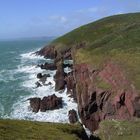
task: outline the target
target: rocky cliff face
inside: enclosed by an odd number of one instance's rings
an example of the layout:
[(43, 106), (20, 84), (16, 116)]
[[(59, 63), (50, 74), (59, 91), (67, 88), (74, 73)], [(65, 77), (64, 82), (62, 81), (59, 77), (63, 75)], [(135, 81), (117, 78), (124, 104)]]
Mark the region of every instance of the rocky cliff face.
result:
[(140, 117), (140, 97), (137, 92), (132, 85), (129, 84), (120, 68), (116, 65), (110, 62), (103, 67), (102, 70), (96, 70), (94, 69), (90, 66), (86, 64), (75, 65), (76, 91), (77, 100), (79, 113), (81, 119), (83, 123), (88, 128), (92, 131), (94, 131), (98, 129), (99, 123), (103, 120), (113, 119), (126, 120), (130, 120), (135, 118), (133, 117)]
[[(101, 69), (94, 69), (93, 66), (86, 64), (74, 64), (73, 68), (73, 72), (72, 72), (67, 75), (65, 75), (61, 65), (57, 65), (56, 82), (56, 86), (57, 84), (56, 90), (64, 89), (65, 83), (67, 86), (68, 92), (74, 97), (78, 104), (78, 109), (79, 115), (83, 124), (92, 132), (98, 129), (99, 125), (99, 123), (103, 120), (117, 119), (122, 120), (131, 120), (135, 118), (136, 117), (140, 117), (140, 97), (134, 86), (130, 83), (128, 79), (126, 78), (125, 73), (121, 68), (121, 67), (110, 60), (103, 65)], [(74, 57), (74, 55), (71, 50), (71, 49), (61, 52), (56, 52), (55, 47), (51, 48), (50, 47), (46, 49), (45, 48), (40, 51), (39, 54), (49, 58), (55, 58), (55, 63), (59, 63), (60, 60), (65, 59), (70, 59)], [(51, 50), (51, 54), (49, 50)]]

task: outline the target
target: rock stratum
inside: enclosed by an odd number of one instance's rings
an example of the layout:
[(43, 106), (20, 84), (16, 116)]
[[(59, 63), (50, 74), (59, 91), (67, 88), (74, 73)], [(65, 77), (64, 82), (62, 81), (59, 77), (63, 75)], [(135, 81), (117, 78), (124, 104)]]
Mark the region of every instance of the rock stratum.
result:
[[(54, 59), (55, 64), (57, 71), (55, 76), (56, 86), (56, 91), (63, 90), (67, 86), (68, 93), (77, 101), (78, 107), (78, 112), (82, 122), (85, 126), (87, 128), (93, 133), (100, 129), (100, 123), (105, 120), (129, 121), (133, 121), (137, 120), (140, 116), (140, 13), (135, 13), (131, 14), (127, 14), (108, 17), (81, 27), (53, 41), (42, 49), (36, 53), (39, 55), (41, 55), (47, 58)], [(63, 70), (64, 65), (62, 64), (64, 60), (73, 60), (72, 72), (66, 75)], [(48, 67), (47, 65), (43, 67)]]

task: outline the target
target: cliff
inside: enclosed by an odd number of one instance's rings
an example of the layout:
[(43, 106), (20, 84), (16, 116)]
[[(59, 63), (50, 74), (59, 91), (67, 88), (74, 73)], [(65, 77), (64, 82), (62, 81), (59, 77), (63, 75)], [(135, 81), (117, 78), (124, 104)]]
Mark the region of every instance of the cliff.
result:
[(52, 42), (47, 46), (39, 51), (38, 54), (43, 55), (48, 58), (55, 59), (55, 63), (59, 63), (61, 59), (62, 60), (69, 59), (73, 59), (73, 70), (72, 74), (66, 77), (66, 82), (68, 89), (75, 98), (78, 104), (78, 112), (83, 124), (92, 132), (94, 132), (99, 129), (100, 123), (104, 120), (129, 120), (133, 121), (140, 116), (140, 13), (129, 14), (119, 15), (108, 17), (81, 27), (57, 39)]

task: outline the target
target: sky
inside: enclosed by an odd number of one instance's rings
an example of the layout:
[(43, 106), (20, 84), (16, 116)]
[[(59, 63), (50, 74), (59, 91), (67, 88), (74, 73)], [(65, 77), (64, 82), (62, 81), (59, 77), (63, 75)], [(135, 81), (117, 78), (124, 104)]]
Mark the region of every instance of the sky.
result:
[(127, 13), (140, 12), (140, 0), (0, 0), (0, 39), (5, 39), (20, 38), (31, 37), (54, 36), (59, 36), (64, 34), (80, 26), (94, 21), (101, 18), (112, 15)]

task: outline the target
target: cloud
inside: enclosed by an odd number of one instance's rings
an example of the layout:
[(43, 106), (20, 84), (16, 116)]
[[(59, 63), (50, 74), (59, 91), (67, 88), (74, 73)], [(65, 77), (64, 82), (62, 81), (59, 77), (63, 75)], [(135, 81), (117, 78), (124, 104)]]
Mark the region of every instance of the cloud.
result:
[(98, 12), (99, 8), (95, 7), (93, 7), (88, 9), (87, 10), (87, 11), (92, 12)]
[(50, 20), (56, 21), (57, 22), (66, 23), (68, 21), (66, 17), (64, 16), (50, 16)]

